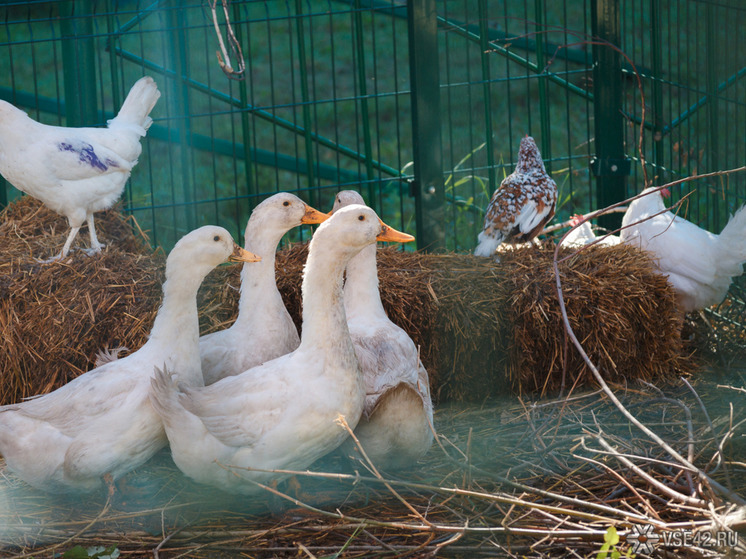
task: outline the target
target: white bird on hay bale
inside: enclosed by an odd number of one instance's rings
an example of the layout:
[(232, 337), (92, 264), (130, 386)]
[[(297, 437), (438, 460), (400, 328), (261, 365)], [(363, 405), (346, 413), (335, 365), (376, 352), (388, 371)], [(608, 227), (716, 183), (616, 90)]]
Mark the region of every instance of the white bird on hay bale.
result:
[(237, 318), (229, 328), (202, 336), (199, 343), (205, 384), (209, 385), (224, 377), (236, 375), (260, 364), (295, 350), (300, 343), (298, 332), (277, 288), (275, 276), (275, 252), (281, 239), (289, 230), (302, 224), (319, 224), (329, 216), (312, 208), (295, 195), (288, 193), (279, 193), (261, 202), (253, 211), (245, 229), (245, 248), (261, 257), (261, 263), (244, 265), (241, 274), (241, 288)]
[(746, 260), (746, 206), (740, 208), (731, 218), (719, 236), (707, 231), (667, 210), (661, 194), (668, 196), (667, 188), (661, 191), (654, 187), (643, 190), (641, 198), (633, 200), (623, 218), (621, 236), (622, 242), (635, 246), (651, 254), (660, 273), (666, 276), (675, 290), (680, 309), (683, 313), (702, 309), (721, 302), (726, 295), (733, 278), (743, 273), (743, 264)]
[(597, 237), (593, 229), (589, 220), (584, 220), (584, 216), (577, 214), (571, 218), (570, 223), (572, 227), (570, 231), (561, 243), (561, 246), (571, 248), (579, 248), (594, 243), (601, 246), (611, 246), (618, 245), (621, 241), (620, 237), (615, 235), (605, 235), (601, 237)]
[[(407, 333), (388, 318), (380, 298), (376, 258), (377, 246), (373, 244), (362, 249), (347, 265), (344, 292), (345, 309), (349, 331), (364, 378), (366, 393), (363, 415), (354, 431), (366, 454), (376, 466), (388, 469), (410, 466), (429, 449), (433, 441), (433, 408), (430, 393), (428, 373), (419, 358), (419, 351)], [(365, 204), (362, 196), (357, 191), (342, 191), (337, 194), (332, 212), (353, 204)], [(348, 439), (342, 449), (346, 452), (357, 456), (352, 441)]]
[(49, 208), (67, 218), (71, 229), (67, 239), (59, 255), (48, 260), (52, 261), (66, 257), (83, 222), (88, 224), (91, 246), (86, 252), (93, 254), (100, 251), (103, 245), (98, 240), (94, 225), (94, 212), (110, 208), (121, 196), (126, 182), (141, 153), (140, 139), (145, 135), (153, 120), (148, 116), (161, 94), (152, 78), (144, 76), (134, 84), (116, 117), (108, 122), (107, 128), (82, 127), (78, 128), (44, 125), (32, 119), (23, 111), (0, 99), (0, 173), (16, 188), (41, 201)]
[(225, 260), (249, 262), (258, 258), (234, 243), (228, 231), (220, 227), (204, 226), (184, 236), (170, 252), (166, 265), (166, 280), (163, 285), (163, 301), (153, 325), (149, 339), (138, 351), (85, 373), (53, 392), (0, 408), (0, 451), (10, 470), (31, 485), (52, 492), (91, 491), (101, 486), (102, 476), (108, 475), (115, 479), (142, 464), (167, 443), (161, 420), (148, 401), (150, 379), (156, 367), (166, 366), (175, 372), (179, 382), (193, 387), (203, 384), (198, 347), (199, 328), (196, 295), (202, 280), (216, 266)]
[(515, 171), (503, 179), (500, 186), (493, 194), (486, 211), (483, 230), (478, 236), (479, 242), (474, 252), (475, 256), (492, 257), (501, 243), (528, 242), (535, 238), (554, 215), (557, 196), (557, 187), (555, 182), (546, 171), (539, 151), (533, 138), (527, 135), (521, 141), (518, 158)]
[(363, 380), (347, 327), (342, 292), (343, 271), (351, 257), (376, 240), (400, 242), (414, 239), (383, 224), (374, 211), (364, 206), (354, 205), (342, 209), (318, 227), (311, 241), (303, 279), (303, 323), (300, 346), (293, 352), (202, 388), (181, 387), (165, 370), (157, 372), (152, 381), (151, 400), (164, 422), (174, 461), (185, 474), (197, 481), (233, 492), (252, 493), (262, 490), (254, 483), (282, 478), (282, 474), (258, 470), (301, 469), (335, 449), (349, 436), (337, 420), (341, 415), (354, 430), (362, 413), (365, 395)]

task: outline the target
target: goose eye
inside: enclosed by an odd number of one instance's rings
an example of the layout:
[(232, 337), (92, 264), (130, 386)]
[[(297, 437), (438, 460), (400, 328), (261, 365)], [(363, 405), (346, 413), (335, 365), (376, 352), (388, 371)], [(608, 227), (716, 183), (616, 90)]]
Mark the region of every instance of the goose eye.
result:
[(219, 235), (215, 235), (213, 239), (216, 242), (220, 241), (220, 237)]
[(358, 219), (361, 221), (364, 221), (365, 220), (365, 216), (363, 215), (359, 215)]
[(283, 204), (283, 206), (287, 206), (286, 207), (290, 205), (290, 202), (288, 201), (284, 201)]

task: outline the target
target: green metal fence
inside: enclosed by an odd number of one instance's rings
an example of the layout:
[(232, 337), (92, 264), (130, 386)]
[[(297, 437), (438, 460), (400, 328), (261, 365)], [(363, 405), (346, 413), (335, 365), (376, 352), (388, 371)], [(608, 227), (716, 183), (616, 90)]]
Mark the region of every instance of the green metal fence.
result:
[[(227, 43), (230, 24), (243, 53), (245, 80), (230, 79), (220, 68), (215, 53), (220, 44), (209, 2), (164, 0), (77, 0), (58, 2), (6, 2), (0, 5), (0, 97), (22, 107), (41, 122), (68, 125), (102, 125), (114, 114), (131, 84), (144, 73), (154, 76), (164, 94), (152, 114), (154, 121), (124, 197), (125, 206), (156, 243), (168, 248), (187, 230), (205, 223), (218, 223), (240, 235), (251, 208), (273, 191), (289, 190), (326, 211), (338, 189), (358, 188), (383, 219), (418, 236), (419, 247), (470, 250), (481, 227), (483, 212), (492, 191), (512, 168), (521, 136), (533, 134), (560, 188), (558, 218), (597, 208), (641, 189), (643, 165), (636, 146), (642, 123), (644, 167), (657, 184), (694, 174), (737, 167), (746, 164), (746, 57), (737, 46), (746, 43), (746, 6), (739, 0), (601, 0), (498, 2), (483, 0), (229, 1), (226, 20), (221, 3), (216, 8), (218, 31)], [(746, 200), (746, 178), (743, 174), (697, 181), (678, 187), (677, 196), (696, 188), (686, 217), (718, 231), (729, 213)], [(19, 195), (8, 185), (0, 190), (0, 203)], [(240, 59), (230, 52), (234, 69)]]

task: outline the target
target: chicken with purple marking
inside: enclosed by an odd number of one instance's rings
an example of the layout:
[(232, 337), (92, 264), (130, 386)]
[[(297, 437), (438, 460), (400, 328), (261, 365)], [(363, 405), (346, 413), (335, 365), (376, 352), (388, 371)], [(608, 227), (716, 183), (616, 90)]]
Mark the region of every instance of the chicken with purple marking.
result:
[(66, 257), (81, 226), (87, 221), (90, 238), (89, 254), (99, 252), (103, 246), (98, 240), (94, 225), (94, 213), (110, 208), (120, 198), (126, 182), (142, 151), (140, 140), (145, 135), (153, 120), (148, 116), (160, 96), (155, 80), (144, 76), (134, 84), (116, 117), (109, 121), (107, 128), (51, 126), (39, 123), (8, 102), (0, 100), (0, 174), (16, 188), (39, 200), (47, 207), (68, 219), (71, 230), (60, 253), (47, 261)]

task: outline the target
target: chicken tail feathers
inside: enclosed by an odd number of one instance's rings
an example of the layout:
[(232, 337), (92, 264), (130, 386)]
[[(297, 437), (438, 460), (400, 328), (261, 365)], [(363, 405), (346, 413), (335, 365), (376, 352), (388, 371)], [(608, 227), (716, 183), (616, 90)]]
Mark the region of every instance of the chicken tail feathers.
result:
[(160, 92), (154, 80), (150, 77), (146, 76), (137, 81), (130, 90), (116, 117), (108, 122), (109, 129), (134, 128), (140, 136), (145, 136), (146, 132), (152, 123), (152, 120), (149, 115), (160, 96)]
[(746, 262), (746, 205), (743, 205), (731, 218), (719, 236), (719, 240), (718, 244), (721, 249), (721, 257), (718, 266), (724, 273), (731, 277), (740, 275), (743, 271), (743, 263)]

